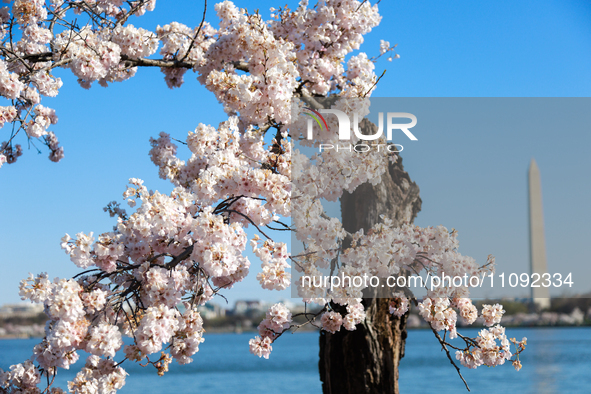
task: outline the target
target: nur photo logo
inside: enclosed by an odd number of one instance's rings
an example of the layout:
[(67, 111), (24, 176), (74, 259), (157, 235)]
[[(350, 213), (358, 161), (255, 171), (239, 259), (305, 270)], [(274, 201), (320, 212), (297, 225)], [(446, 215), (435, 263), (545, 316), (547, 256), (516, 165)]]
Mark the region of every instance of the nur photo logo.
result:
[[(337, 117), (338, 127), (338, 136), (340, 141), (351, 141), (352, 131), (355, 136), (364, 141), (373, 141), (377, 140), (384, 135), (384, 112), (378, 112), (378, 130), (373, 134), (363, 134), (359, 129), (360, 115), (354, 112), (352, 121), (346, 113), (340, 110), (334, 109), (323, 109), (315, 110), (308, 107), (304, 107), (305, 112), (301, 113), (308, 116), (307, 125), (306, 140), (314, 140), (314, 124), (318, 125), (321, 131), (330, 131), (326, 120), (323, 115), (333, 115)], [(319, 144), (319, 150), (321, 151), (329, 149), (355, 151), (361, 153), (368, 151), (377, 146), (378, 152), (384, 145), (389, 152), (403, 151), (403, 145), (390, 143), (393, 139), (395, 130), (401, 130), (411, 141), (418, 141), (416, 137), (409, 129), (413, 128), (417, 123), (417, 117), (411, 113), (403, 112), (386, 112), (386, 138), (389, 144), (349, 144), (349, 146), (330, 144)], [(410, 123), (394, 123), (394, 119), (409, 119)]]

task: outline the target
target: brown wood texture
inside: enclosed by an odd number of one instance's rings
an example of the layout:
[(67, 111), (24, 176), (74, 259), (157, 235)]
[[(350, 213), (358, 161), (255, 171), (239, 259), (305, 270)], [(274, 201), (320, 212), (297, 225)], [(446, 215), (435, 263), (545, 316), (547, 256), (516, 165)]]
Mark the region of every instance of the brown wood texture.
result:
[[(363, 302), (366, 307), (367, 318), (365, 322), (358, 325), (355, 331), (342, 330), (334, 334), (322, 331), (320, 335), (320, 353), (319, 370), (324, 394), (357, 394), (368, 393), (383, 394), (398, 394), (398, 367), (403, 356), (406, 336), (406, 315), (398, 318), (389, 313), (389, 298), (374, 297), (379, 289), (373, 289), (374, 294), (368, 293)], [(398, 158), (396, 163), (390, 163), (388, 170), (382, 177), (382, 182), (376, 185), (364, 184), (350, 194), (345, 192), (341, 198), (342, 220), (345, 231), (354, 232), (362, 228), (367, 230), (380, 221), (380, 215), (384, 214), (393, 219), (397, 226), (414, 220), (421, 207), (421, 200), (419, 196), (419, 187), (412, 181), (402, 165), (402, 159)], [(367, 122), (361, 124), (362, 128), (376, 126)], [(334, 304), (336, 311), (343, 307)]]

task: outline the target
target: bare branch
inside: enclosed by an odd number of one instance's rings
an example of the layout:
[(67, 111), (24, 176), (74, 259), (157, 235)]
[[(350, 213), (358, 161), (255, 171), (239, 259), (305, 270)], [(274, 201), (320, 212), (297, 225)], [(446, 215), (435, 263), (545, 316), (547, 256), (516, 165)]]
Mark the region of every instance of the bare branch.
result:
[(460, 369), (453, 360), (447, 347), (447, 343), (443, 340), (439, 334), (430, 324), (430, 328), (431, 328), (436, 338), (437, 338), (446, 354), (451, 363), (455, 368), (459, 376), (465, 385), (466, 389), (470, 392), (470, 389), (467, 383), (461, 373)]
[(207, 0), (204, 0), (204, 9), (201, 23), (200, 24), (185, 54), (180, 60), (181, 62), (185, 60), (189, 54), (192, 49), (197, 38), (205, 22), (205, 19), (207, 7)]
[(190, 62), (185, 62), (174, 60), (154, 59), (150, 59), (142, 58), (134, 59), (130, 58), (125, 55), (122, 55), (121, 58), (127, 68), (132, 67), (138, 66), (143, 67), (160, 67), (181, 68), (192, 69), (195, 64)]
[(233, 62), (229, 62), (235, 69), (247, 72), (249, 71), (249, 65), (247, 62), (243, 61), (231, 61)]

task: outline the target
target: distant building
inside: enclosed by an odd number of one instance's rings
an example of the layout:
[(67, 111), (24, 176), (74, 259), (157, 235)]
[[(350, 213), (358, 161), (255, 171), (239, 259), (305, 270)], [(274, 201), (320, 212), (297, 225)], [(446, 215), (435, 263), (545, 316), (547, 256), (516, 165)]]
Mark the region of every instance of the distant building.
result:
[(222, 308), (217, 304), (213, 303), (207, 303), (198, 307), (198, 310), (201, 316), (205, 319), (211, 320), (216, 318), (225, 317), (226, 313), (226, 310)]
[(44, 308), (42, 304), (35, 304), (21, 303), (19, 304), (7, 304), (0, 306), (0, 318), (5, 318), (16, 317), (27, 318), (34, 317), (38, 315), (43, 312)]
[(266, 312), (268, 304), (262, 301), (258, 300), (238, 300), (235, 304), (233, 311), (232, 309), (232, 314), (237, 315), (251, 315)]
[(292, 313), (292, 314), (304, 312), (305, 308), (305, 304), (304, 304), (301, 299), (300, 302), (296, 303), (288, 299), (284, 299), (280, 301), (280, 302), (284, 304)]

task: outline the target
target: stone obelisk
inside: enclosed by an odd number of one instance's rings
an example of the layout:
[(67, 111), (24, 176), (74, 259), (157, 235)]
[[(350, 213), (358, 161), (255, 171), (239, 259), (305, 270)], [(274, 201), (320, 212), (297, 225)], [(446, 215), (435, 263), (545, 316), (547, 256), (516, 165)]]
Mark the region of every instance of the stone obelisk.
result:
[(529, 194), (529, 225), (530, 247), (530, 266), (531, 274), (538, 273), (541, 279), (537, 282), (541, 287), (531, 287), (531, 296), (533, 303), (537, 309), (545, 309), (550, 307), (550, 301), (548, 288), (540, 285), (548, 281), (542, 280), (542, 275), (547, 273), (547, 265), (545, 244), (541, 187), (540, 174), (539, 169), (534, 159), (532, 159), (530, 165), (528, 176)]

